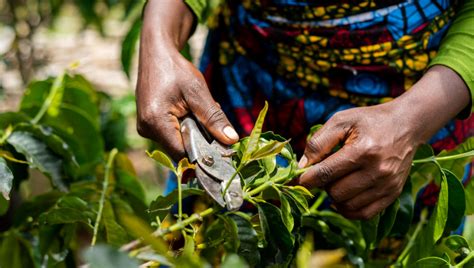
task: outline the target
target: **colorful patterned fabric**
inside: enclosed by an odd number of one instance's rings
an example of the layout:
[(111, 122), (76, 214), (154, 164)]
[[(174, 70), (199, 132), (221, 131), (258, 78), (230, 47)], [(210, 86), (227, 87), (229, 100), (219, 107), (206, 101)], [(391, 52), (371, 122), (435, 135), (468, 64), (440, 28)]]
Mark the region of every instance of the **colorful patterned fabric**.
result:
[[(291, 139), (297, 153), (301, 155), (305, 145), (307, 133), (312, 125), (325, 123), (335, 112), (359, 106), (373, 105), (389, 101), (405, 92), (420, 78), (431, 60), (436, 54), (441, 40), (456, 13), (455, 3), (447, 0), (378, 0), (364, 1), (342, 0), (336, 2), (329, 0), (230, 0), (220, 7), (216, 15), (209, 20), (210, 32), (204, 54), (201, 60), (201, 67), (214, 97), (221, 105), (231, 121), (242, 136), (248, 135), (265, 100), (269, 100), (270, 106), (265, 127)], [(462, 120), (453, 120), (431, 138), (430, 142), (436, 151), (452, 148), (474, 134), (474, 116)], [(425, 204), (430, 204), (429, 194), (436, 186), (429, 186), (424, 194)], [(465, 183), (471, 176), (471, 166), (466, 169)]]
[[(389, 101), (411, 87), (421, 76), (436, 52), (442, 37), (448, 28), (455, 14), (455, 5), (448, 0), (383, 0), (362, 1), (342, 0), (337, 2), (326, 0), (313, 1), (309, 0), (230, 0), (219, 8), (216, 16), (208, 20), (211, 29), (201, 64), (202, 70), (216, 99), (222, 106), (240, 133), (246, 136), (251, 132), (255, 119), (265, 100), (270, 101), (270, 110), (266, 127), (291, 139), (300, 154), (304, 148), (306, 135), (310, 126), (324, 122), (337, 111), (359, 106), (372, 105)], [(474, 117), (464, 120), (454, 120), (430, 140), (436, 150), (450, 149), (474, 133)]]

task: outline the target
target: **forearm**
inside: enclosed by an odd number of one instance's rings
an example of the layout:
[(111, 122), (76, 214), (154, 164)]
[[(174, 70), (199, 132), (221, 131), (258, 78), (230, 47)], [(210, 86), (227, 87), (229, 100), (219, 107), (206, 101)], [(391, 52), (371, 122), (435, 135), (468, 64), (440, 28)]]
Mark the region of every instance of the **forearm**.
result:
[(415, 132), (415, 136), (418, 138), (420, 143), (425, 142), (452, 119), (456, 117), (470, 102), (470, 97), (469, 90), (461, 77), (455, 72), (449, 68), (441, 65), (436, 65), (429, 69), (421, 79), (407, 92), (393, 101), (393, 105), (397, 105), (397, 109), (403, 112), (404, 120), (410, 123)]
[(159, 48), (165, 46), (172, 46), (180, 50), (185, 44), (191, 33), (194, 23), (194, 15), (185, 3), (180, 0), (149, 0), (144, 11), (144, 18), (142, 30), (142, 38), (141, 42), (149, 49)]

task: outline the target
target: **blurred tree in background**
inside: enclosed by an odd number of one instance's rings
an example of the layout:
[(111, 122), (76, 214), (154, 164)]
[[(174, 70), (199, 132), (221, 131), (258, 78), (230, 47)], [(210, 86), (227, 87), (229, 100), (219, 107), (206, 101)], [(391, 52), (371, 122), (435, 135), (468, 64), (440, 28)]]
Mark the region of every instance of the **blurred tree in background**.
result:
[(43, 28), (51, 29), (65, 8), (75, 8), (82, 21), (82, 30), (91, 27), (96, 29), (103, 35), (108, 35), (104, 28), (104, 23), (111, 14), (119, 14), (121, 20), (127, 22), (131, 25), (130, 29), (124, 39), (122, 54), (122, 63), (125, 71), (129, 76), (130, 65), (135, 49), (137, 38), (138, 40), (140, 25), (140, 16), (144, 1), (124, 0), (0, 0), (0, 31), (7, 33), (3, 35), (11, 37), (3, 43), (4, 48), (0, 51), (1, 59), (10, 68), (15, 68), (19, 70), (22, 79), (25, 84), (32, 78), (35, 72), (35, 68), (43, 64), (43, 59), (36, 52), (35, 44), (33, 40), (38, 31)]

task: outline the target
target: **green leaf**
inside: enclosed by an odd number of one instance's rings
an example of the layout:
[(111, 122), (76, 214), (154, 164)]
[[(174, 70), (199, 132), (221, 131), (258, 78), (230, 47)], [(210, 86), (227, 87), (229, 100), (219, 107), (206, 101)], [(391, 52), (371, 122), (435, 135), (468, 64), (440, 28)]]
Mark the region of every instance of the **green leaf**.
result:
[(435, 242), (439, 240), (443, 234), (447, 222), (449, 210), (449, 185), (448, 180), (444, 172), (443, 173), (438, 201), (436, 206), (435, 211), (431, 217), (435, 220), (431, 222), (431, 218), (429, 224), (433, 224), (434, 231), (433, 234), (433, 238)]
[(257, 233), (249, 220), (236, 213), (229, 215), (229, 216), (234, 222), (237, 228), (237, 234), (239, 242), (239, 247), (237, 252), (239, 256), (243, 257), (250, 266), (254, 267), (260, 263), (261, 259), (260, 253), (258, 247), (258, 238)]
[(293, 229), (294, 225), (294, 221), (293, 217), (291, 213), (291, 207), (286, 197), (284, 196), (286, 195), (281, 192), (279, 192), (280, 201), (281, 203), (281, 207), (282, 219), (285, 225), (290, 233)]
[(137, 261), (130, 258), (128, 256), (126, 253), (107, 245), (98, 245), (88, 249), (84, 254), (84, 258), (90, 268), (124, 268), (137, 267), (140, 265)]
[(391, 232), (392, 228), (394, 225), (397, 214), (400, 207), (400, 201), (401, 200), (397, 199), (387, 208), (386, 208), (380, 218), (380, 219), (377, 232), (377, 239), (375, 243), (376, 245)]
[(469, 243), (468, 242), (463, 236), (457, 235), (452, 235), (443, 240), (443, 244), (447, 247), (454, 252), (458, 252), (460, 249), (465, 248), (470, 249)]
[(171, 159), (164, 153), (158, 150), (155, 150), (151, 153), (150, 154), (147, 150), (147, 155), (151, 158), (158, 162), (160, 164), (169, 169), (175, 173), (177, 172), (175, 168)]
[[(162, 221), (166, 216), (169, 212), (173, 205), (178, 202), (178, 191), (177, 189), (165, 196), (158, 196), (150, 205), (148, 212), (153, 221), (156, 216)], [(183, 199), (189, 196), (196, 195), (201, 195), (205, 192), (199, 189), (193, 188), (184, 189), (182, 191), (182, 197)]]
[(55, 208), (45, 213), (41, 214), (40, 219), (39, 217), (40, 224), (50, 225), (59, 224), (66, 224), (80, 222), (84, 223), (92, 228), (90, 225), (92, 221), (91, 217), (83, 211), (71, 208)]
[(259, 140), (261, 135), (264, 121), (266, 114), (268, 110), (268, 102), (265, 102), (264, 108), (260, 111), (259, 115), (256, 121), (253, 129), (248, 139), (248, 142), (245, 147), (243, 151), (243, 154), (241, 160), (242, 163), (247, 163), (250, 159), (251, 154), (257, 149)]
[(412, 186), (411, 180), (412, 179), (408, 178), (401, 194), (399, 197), (399, 208), (397, 212), (395, 221), (391, 231), (391, 235), (398, 236), (403, 236), (408, 232), (411, 225), (413, 219), (414, 209), (414, 201), (412, 197), (411, 198)]
[(466, 208), (465, 214), (467, 215), (471, 215), (474, 214), (474, 178), (471, 178), (468, 182), (465, 187)]
[(263, 265), (286, 265), (291, 260), (294, 242), (293, 237), (286, 227), (282, 220), (281, 211), (275, 206), (268, 203), (257, 203), (258, 210), (261, 228), (262, 228), (267, 245), (262, 252), (263, 256), (262, 260), (266, 263)]
[(22, 238), (20, 233), (15, 229), (13, 229), (6, 232), (2, 233), (0, 244), (0, 267), (22, 268), (23, 267), (36, 267), (33, 259), (31, 255), (31, 250), (32, 246), (26, 239)]
[(52, 128), (54, 133), (63, 139), (66, 144), (68, 144), (72, 152), (73, 152), (80, 167), (78, 174), (81, 175), (88, 175), (94, 172), (96, 165), (102, 161), (104, 156), (104, 146), (102, 137), (100, 136), (100, 132), (98, 124), (98, 118), (93, 118), (87, 113), (75, 106), (64, 103), (61, 106), (61, 111), (57, 116), (52, 117), (47, 114), (43, 117), (40, 123), (44, 126)]
[(447, 151), (442, 151), (437, 157), (444, 157), (453, 156), (465, 153), (471, 152), (469, 157), (460, 158), (446, 161), (439, 161), (440, 165), (445, 169), (449, 170), (458, 178), (462, 178), (464, 174), (465, 170), (465, 165), (473, 161), (474, 155), (474, 136), (467, 139), (453, 150)]
[(118, 224), (116, 216), (111, 204), (108, 200), (104, 203), (103, 214), (102, 219), (105, 230), (107, 244), (115, 246), (120, 246), (126, 243), (130, 240), (128, 235), (124, 228)]
[(223, 268), (236, 268), (234, 267), (248, 268), (249, 266), (245, 261), (236, 254), (228, 254), (224, 259), (224, 260), (221, 266)]
[(262, 147), (257, 149), (253, 152), (251, 154), (249, 158), (249, 161), (251, 161), (260, 159), (271, 156), (274, 156), (280, 153), (289, 141), (282, 142), (276, 141), (271, 141)]
[(5, 160), (5, 159), (0, 157), (0, 191), (2, 195), (5, 200), (9, 200), (10, 199), (9, 195), (12, 188), (13, 181), (14, 177)]
[(372, 250), (374, 249), (376, 245), (378, 228), (380, 220), (380, 214), (378, 214), (371, 219), (366, 221), (362, 221), (361, 224), (361, 230), (364, 236), (367, 246), (367, 252), (368, 250)]
[(193, 170), (196, 168), (194, 164), (189, 163), (189, 160), (186, 158), (184, 158), (180, 160), (177, 167), (177, 175), (178, 177), (182, 177), (184, 173), (188, 170)]
[(282, 189), (286, 196), (294, 201), (301, 213), (305, 213), (309, 212), (308, 202), (304, 191), (298, 191), (294, 188), (290, 186), (286, 186)]
[(62, 138), (57, 135), (53, 133), (51, 128), (39, 125), (33, 125), (29, 123), (21, 123), (16, 125), (14, 131), (22, 131), (31, 133), (34, 137), (40, 140), (45, 143), (50, 150), (54, 153), (62, 157), (65, 162), (65, 170), (68, 174), (75, 175), (79, 166), (73, 151), (69, 146)]
[(42, 213), (47, 211), (51, 209), (64, 194), (63, 192), (55, 191), (51, 191), (46, 193), (32, 198), (22, 203), (19, 208), (15, 209), (14, 222), (14, 226), (20, 226), (26, 224), (31, 219), (37, 219)]
[(448, 187), (448, 218), (447, 216), (445, 231), (449, 231), (456, 230), (461, 224), (464, 217), (466, 206), (465, 194), (463, 186), (459, 179), (451, 172), (447, 170), (443, 170), (446, 176)]
[(0, 113), (0, 131), (7, 128), (9, 125), (13, 126), (20, 123), (25, 123), (32, 119), (31, 118), (24, 114), (20, 112), (8, 112), (4, 113)]
[(315, 125), (311, 127), (309, 132), (307, 136), (307, 140), (311, 139), (314, 134), (320, 129), (324, 126), (322, 124), (318, 124), (316, 125)]
[(122, 68), (129, 79), (130, 77), (130, 71), (133, 58), (135, 54), (137, 43), (139, 39), (142, 25), (142, 19), (139, 15), (132, 24), (125, 37), (122, 43), (121, 58)]
[(0, 197), (0, 216), (5, 215), (3, 214), (7, 213), (9, 206), (9, 201), (5, 199), (1, 194)]
[(415, 263), (415, 268), (447, 268), (451, 267), (449, 263), (445, 260), (441, 258), (437, 257), (428, 257), (420, 260)]
[(24, 155), (32, 167), (38, 169), (50, 178), (52, 185), (62, 191), (66, 191), (68, 189), (62, 179), (63, 170), (62, 167), (62, 160), (52, 153), (43, 142), (40, 141), (27, 132), (20, 131), (16, 131), (11, 134), (7, 140), (8, 143), (14, 147), (16, 151)]
[(119, 216), (124, 225), (127, 229), (133, 236), (142, 240), (159, 254), (166, 257), (169, 262), (173, 263), (174, 259), (168, 256), (168, 246), (162, 238), (152, 235), (153, 232), (149, 225), (141, 219), (130, 214), (124, 214)]

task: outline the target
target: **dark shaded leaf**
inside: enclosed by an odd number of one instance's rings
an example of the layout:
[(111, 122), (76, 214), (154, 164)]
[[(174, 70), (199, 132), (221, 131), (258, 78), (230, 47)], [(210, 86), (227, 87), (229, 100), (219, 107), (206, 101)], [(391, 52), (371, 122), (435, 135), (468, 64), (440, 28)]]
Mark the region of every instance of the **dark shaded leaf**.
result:
[(292, 236), (286, 227), (282, 220), (281, 211), (275, 206), (268, 203), (257, 203), (259, 215), (260, 224), (267, 242), (267, 246), (262, 251), (262, 261), (266, 263), (263, 265), (287, 265), (292, 258), (294, 241)]
[(14, 147), (16, 151), (24, 155), (32, 167), (38, 169), (50, 178), (52, 185), (62, 191), (66, 191), (67, 187), (62, 178), (63, 170), (62, 165), (63, 161), (50, 151), (45, 144), (26, 132), (20, 131), (16, 131), (11, 134), (7, 140), (8, 143)]
[[(400, 200), (396, 199), (389, 207), (385, 209), (383, 213), (380, 217), (380, 219), (377, 232), (377, 239), (374, 245), (378, 245), (379, 242), (391, 232), (392, 228), (394, 225), (397, 214), (400, 207)], [(408, 222), (407, 225), (411, 225)]]
[(458, 178), (454, 174), (447, 170), (443, 170), (446, 176), (448, 187), (448, 214), (446, 222), (445, 231), (450, 231), (455, 230), (459, 227), (463, 220), (466, 208), (465, 192), (462, 184)]
[(399, 208), (397, 212), (396, 217), (394, 224), (390, 233), (396, 236), (403, 236), (408, 232), (413, 219), (414, 209), (414, 201), (411, 196), (412, 188), (411, 180), (409, 177), (399, 198)]
[[(166, 196), (158, 196), (150, 205), (148, 212), (152, 220), (157, 217), (162, 221), (170, 211), (173, 205), (178, 202), (178, 190), (174, 190), (174, 191), (170, 193)], [(182, 198), (185, 198), (189, 196), (196, 195), (201, 195), (205, 192), (199, 189), (193, 188), (186, 189), (182, 189)]]
[(135, 54), (137, 43), (139, 39), (142, 25), (142, 17), (137, 17), (126, 34), (124, 39), (122, 43), (121, 58), (122, 68), (129, 79), (130, 77), (130, 71), (133, 58)]
[(261, 259), (260, 253), (258, 247), (258, 238), (257, 233), (249, 220), (237, 214), (232, 214), (228, 216), (234, 221), (237, 228), (237, 234), (239, 242), (238, 255), (245, 259), (247, 263), (253, 267), (257, 266), (260, 263)]

